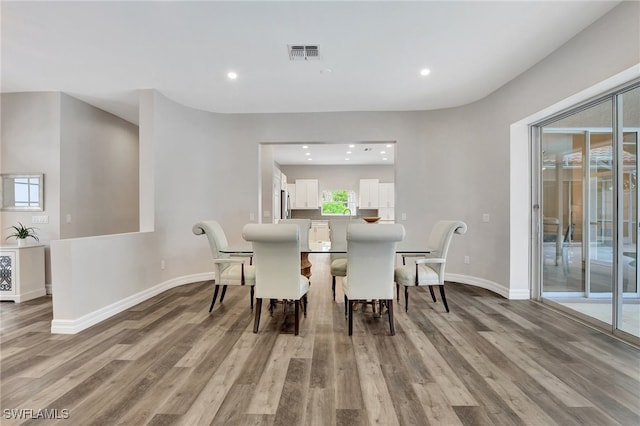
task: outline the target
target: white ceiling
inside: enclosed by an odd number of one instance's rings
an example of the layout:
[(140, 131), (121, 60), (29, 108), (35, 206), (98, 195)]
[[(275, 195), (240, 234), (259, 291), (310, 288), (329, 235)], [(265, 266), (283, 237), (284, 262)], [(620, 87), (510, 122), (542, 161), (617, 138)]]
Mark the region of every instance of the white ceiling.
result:
[[(137, 124), (138, 118), (137, 90), (151, 88), (184, 105), (212, 112), (239, 113), (430, 110), (458, 106), (481, 99), (537, 63), (619, 3), (615, 1), (417, 1), (411, 2), (389, 1), (295, 1), (232, 1), (50, 2), (1, 1), (1, 92), (62, 91)], [(289, 61), (288, 44), (319, 44), (320, 60)], [(233, 82), (225, 76), (232, 70), (239, 74)], [(431, 74), (423, 78), (418, 72), (429, 67)]]
[(268, 145), (273, 148), (273, 159), (281, 165), (394, 165), (395, 153), (395, 143), (391, 142), (360, 142), (362, 143), (344, 144), (318, 143)]

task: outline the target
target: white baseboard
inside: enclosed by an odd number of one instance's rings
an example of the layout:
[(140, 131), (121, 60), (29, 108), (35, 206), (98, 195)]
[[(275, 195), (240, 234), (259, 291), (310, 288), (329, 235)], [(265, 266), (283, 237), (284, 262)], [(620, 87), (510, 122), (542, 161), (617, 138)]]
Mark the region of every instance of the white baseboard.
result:
[(0, 301), (12, 301), (16, 303), (20, 303), (40, 297), (45, 296), (46, 294), (44, 289), (38, 289), (16, 295), (0, 295)]
[(52, 320), (51, 325), (51, 333), (56, 334), (75, 334), (140, 303), (169, 289), (182, 285), (202, 281), (206, 281), (214, 279), (214, 272), (195, 274), (179, 277), (166, 281), (155, 286), (97, 310), (74, 320)]
[(510, 300), (526, 300), (530, 299), (529, 290), (515, 290), (509, 289), (495, 282), (476, 277), (459, 274), (445, 274), (445, 280), (448, 281), (471, 285), (487, 289), (501, 296)]

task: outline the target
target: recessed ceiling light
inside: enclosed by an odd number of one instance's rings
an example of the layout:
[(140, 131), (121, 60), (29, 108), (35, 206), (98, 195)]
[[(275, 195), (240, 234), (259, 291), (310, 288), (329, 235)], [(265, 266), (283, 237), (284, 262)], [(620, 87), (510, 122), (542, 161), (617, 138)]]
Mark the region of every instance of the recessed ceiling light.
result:
[(303, 149), (308, 149), (308, 146), (307, 145), (303, 145), (302, 148)]
[(328, 68), (320, 70), (320, 73), (323, 74), (328, 74), (332, 73), (332, 69)]
[(426, 76), (430, 74), (430, 69), (426, 68), (425, 68), (421, 70), (420, 71), (420, 75), (422, 76)]
[(380, 154), (386, 154), (386, 151), (380, 151)]
[(345, 158), (345, 161), (349, 161), (350, 159), (349, 158)]
[(306, 152), (305, 155), (309, 156), (310, 154), (311, 156), (310, 152)]
[(386, 147), (388, 148), (390, 148), (394, 145), (390, 144), (387, 144)]
[(312, 158), (309, 158), (306, 160), (311, 161), (312, 161)]
[(384, 161), (387, 161), (387, 158), (386, 157), (381, 159)]
[(238, 77), (237, 73), (232, 71), (227, 74), (227, 77), (232, 80), (238, 79), (236, 78)]
[(353, 148), (356, 146), (354, 144), (350, 144), (349, 147), (349, 148)]
[(348, 151), (345, 153), (349, 154), (352, 154), (352, 151)]

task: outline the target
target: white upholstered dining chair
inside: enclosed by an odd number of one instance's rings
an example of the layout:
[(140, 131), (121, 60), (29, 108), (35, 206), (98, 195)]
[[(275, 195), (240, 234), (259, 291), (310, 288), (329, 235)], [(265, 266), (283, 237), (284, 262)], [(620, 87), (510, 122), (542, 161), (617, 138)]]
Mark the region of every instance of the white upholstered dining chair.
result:
[[(301, 274), (300, 241), (300, 233), (299, 226), (294, 224), (247, 224), (243, 230), (243, 238), (252, 243), (253, 248), (255, 271), (255, 286), (256, 304), (254, 324), (254, 333), (258, 332), (263, 299), (282, 300), (285, 305), (286, 314), (286, 304), (292, 301), (294, 305), (294, 334), (299, 335), (299, 313), (301, 300), (304, 314), (306, 318), (307, 295), (309, 284), (309, 279)], [(270, 310), (274, 307), (270, 301)]]
[(192, 230), (195, 235), (206, 235), (209, 243), (215, 267), (215, 283), (213, 296), (209, 311), (212, 311), (221, 285), (223, 286), (220, 298), (222, 304), (226, 291), (228, 285), (245, 286), (250, 287), (250, 305), (253, 310), (253, 302), (255, 278), (255, 268), (250, 264), (250, 258), (246, 257), (234, 257), (228, 254), (219, 252), (229, 246), (223, 229), (217, 221), (201, 221), (192, 226)]
[[(330, 255), (330, 271), (332, 278), (332, 288), (333, 298), (335, 301), (336, 277), (345, 277), (347, 269), (347, 253), (346, 255), (347, 243), (346, 237), (347, 231), (347, 226), (352, 222), (348, 219), (333, 219), (329, 221), (330, 239), (332, 252)], [(344, 251), (344, 253), (333, 253), (333, 251)]]
[(399, 224), (350, 224), (347, 229), (347, 273), (343, 280), (343, 286), (345, 297), (345, 303), (348, 319), (348, 334), (352, 336), (353, 328), (353, 302), (359, 300), (377, 300), (381, 302), (386, 301), (391, 335), (395, 334), (393, 311), (394, 288), (393, 283), (397, 241), (403, 241), (405, 234), (405, 228)]
[(399, 286), (402, 285), (405, 289), (405, 311), (408, 311), (408, 291), (409, 287), (420, 286), (429, 286), (429, 290), (433, 301), (437, 302), (432, 287), (438, 285), (446, 312), (450, 312), (446, 299), (444, 286), (445, 282), (445, 269), (448, 251), (453, 234), (464, 234), (467, 230), (467, 226), (463, 221), (449, 220), (444, 220), (436, 223), (431, 232), (427, 242), (427, 247), (434, 251), (424, 256), (415, 259), (415, 264), (404, 265), (395, 268), (395, 280), (397, 288), (397, 297), (399, 302), (400, 297)]
[(278, 224), (293, 224), (299, 226), (299, 240), (301, 251), (309, 251), (309, 232), (311, 228), (312, 224), (311, 219), (282, 219), (278, 221)]
[(301, 271), (309, 280), (311, 276), (311, 263), (309, 260), (309, 253), (310, 249), (309, 242), (309, 235), (312, 224), (311, 219), (281, 219), (277, 224), (284, 225), (297, 225), (299, 228), (299, 240), (301, 255)]

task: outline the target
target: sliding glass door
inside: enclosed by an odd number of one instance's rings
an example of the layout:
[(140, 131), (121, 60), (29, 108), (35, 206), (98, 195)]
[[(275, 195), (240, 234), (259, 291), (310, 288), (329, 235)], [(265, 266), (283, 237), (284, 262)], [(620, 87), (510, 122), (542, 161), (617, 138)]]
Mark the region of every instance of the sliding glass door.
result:
[(534, 251), (537, 255), (541, 299), (560, 306), (615, 332), (619, 331), (640, 337), (640, 295), (638, 291), (637, 252), (638, 223), (637, 144), (640, 127), (640, 88), (636, 87), (619, 91), (575, 110), (550, 119), (536, 127), (537, 175), (534, 180), (538, 183), (534, 197), (534, 217), (537, 232)]

